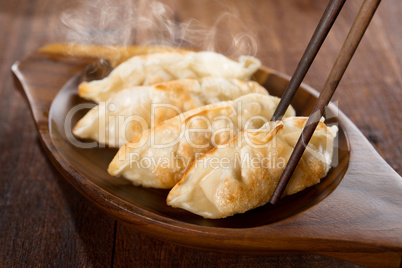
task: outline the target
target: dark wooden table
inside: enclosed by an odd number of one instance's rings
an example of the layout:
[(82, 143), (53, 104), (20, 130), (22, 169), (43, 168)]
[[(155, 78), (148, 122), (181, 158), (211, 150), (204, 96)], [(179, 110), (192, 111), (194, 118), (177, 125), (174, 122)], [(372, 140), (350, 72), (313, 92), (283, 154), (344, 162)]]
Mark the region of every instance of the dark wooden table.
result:
[[(257, 256), (222, 254), (186, 248), (146, 236), (106, 215), (83, 197), (65, 181), (48, 160), (42, 149), (28, 107), (20, 93), (15, 89), (10, 71), (11, 65), (42, 46), (56, 42), (74, 42), (104, 44), (158, 44), (181, 45), (202, 49), (212, 48), (227, 55), (237, 55), (243, 53), (255, 54), (264, 65), (291, 75), (328, 1), (308, 0), (262, 1), (163, 1), (164, 7), (160, 2), (142, 1), (106, 1), (16, 0), (12, 1), (0, 0), (0, 155), (1, 159), (0, 198), (0, 267), (41, 266), (186, 266), (296, 266), (300, 267), (321, 266), (356, 266), (343, 261), (315, 255)], [(402, 23), (402, 2), (398, 0), (387, 0), (382, 3), (351, 63), (333, 99), (342, 111), (355, 123), (382, 156), (398, 173), (402, 175), (402, 115), (398, 111), (402, 102), (402, 37), (400, 27)], [(325, 80), (362, 1), (348, 1), (339, 17), (305, 80), (310, 85), (319, 90)]]

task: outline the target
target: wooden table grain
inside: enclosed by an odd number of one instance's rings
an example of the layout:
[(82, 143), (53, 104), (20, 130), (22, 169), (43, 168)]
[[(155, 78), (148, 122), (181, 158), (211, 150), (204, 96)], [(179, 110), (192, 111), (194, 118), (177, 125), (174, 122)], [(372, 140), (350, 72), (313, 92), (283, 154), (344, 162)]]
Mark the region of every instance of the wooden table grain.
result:
[[(332, 266), (355, 267), (352, 263), (316, 255), (253, 256), (216, 253), (187, 248), (151, 238), (109, 217), (88, 201), (63, 179), (47, 158), (42, 148), (26, 102), (14, 86), (10, 70), (11, 65), (44, 45), (57, 42), (97, 43), (102, 45), (117, 44), (152, 44), (179, 45), (201, 49), (212, 49), (230, 56), (236, 56), (243, 53), (251, 53), (260, 59), (264, 65), (288, 74), (292, 74), (328, 1), (309, 0), (199, 1), (148, 1), (98, 0), (94, 1), (0, 0), (0, 161), (1, 165), (0, 192), (0, 267), (82, 266), (97, 267), (157, 266), (170, 267), (174, 266), (263, 267), (283, 266), (288, 267)], [(381, 4), (334, 97), (334, 101), (345, 114), (352, 120), (384, 158), (398, 173), (402, 175), (402, 142), (402, 116), (398, 111), (402, 102), (402, 37), (400, 27), (402, 23), (402, 1), (388, 0)], [(323, 85), (343, 41), (362, 1), (347, 1), (334, 26), (304, 81), (318, 90)]]

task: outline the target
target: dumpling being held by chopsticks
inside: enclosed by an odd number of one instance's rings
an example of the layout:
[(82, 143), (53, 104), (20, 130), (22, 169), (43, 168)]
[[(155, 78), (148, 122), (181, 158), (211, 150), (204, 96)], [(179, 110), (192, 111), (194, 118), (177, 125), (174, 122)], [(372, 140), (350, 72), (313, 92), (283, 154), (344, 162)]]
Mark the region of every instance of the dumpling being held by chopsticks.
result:
[[(167, 198), (167, 204), (171, 206), (184, 209), (206, 218), (223, 218), (247, 211), (266, 204), (269, 200), (275, 188), (300, 135), (307, 118), (291, 117), (280, 121), (267, 123), (258, 130), (246, 130), (227, 143), (215, 148), (194, 162), (186, 172), (181, 180), (170, 192)], [(331, 165), (333, 150), (333, 142), (337, 132), (337, 126), (327, 127), (324, 123), (320, 122), (290, 180), (283, 195), (293, 194), (320, 182), (321, 178), (325, 177)]]
[[(194, 109), (165, 121), (158, 125), (143, 132), (121, 148), (109, 166), (108, 173), (114, 176), (122, 176), (137, 185), (149, 187), (170, 189), (179, 181), (185, 171), (193, 161), (216, 146), (228, 141), (245, 128), (259, 128), (272, 116), (279, 101), (277, 97), (255, 94), (244, 95), (234, 101), (221, 102)], [(295, 116), (294, 109), (290, 106), (284, 116)]]
[(204, 51), (202, 52), (174, 52), (158, 53), (133, 57), (117, 66), (108, 76), (103, 79), (89, 82), (84, 82), (80, 84), (78, 92), (80, 97), (97, 102), (105, 101), (113, 94), (128, 87), (143, 85), (150, 85), (166, 81), (188, 78), (195, 79), (206, 77), (221, 77), (231, 79), (249, 80), (251, 76), (261, 65), (259, 60), (250, 56), (241, 56), (237, 62), (217, 53)]
[(105, 102), (103, 102), (93, 108), (77, 123), (73, 130), (74, 135), (80, 138), (91, 139), (107, 145), (110, 147), (121, 147), (143, 131), (151, 127), (151, 123), (156, 125), (181, 113), (202, 106), (222, 101), (232, 100), (244, 95), (252, 93), (256, 93), (264, 95), (268, 95), (267, 90), (255, 82), (251, 81), (246, 82), (236, 79), (214, 78), (211, 77), (198, 80), (188, 79), (170, 81), (150, 86), (139, 86), (123, 90), (116, 93)]

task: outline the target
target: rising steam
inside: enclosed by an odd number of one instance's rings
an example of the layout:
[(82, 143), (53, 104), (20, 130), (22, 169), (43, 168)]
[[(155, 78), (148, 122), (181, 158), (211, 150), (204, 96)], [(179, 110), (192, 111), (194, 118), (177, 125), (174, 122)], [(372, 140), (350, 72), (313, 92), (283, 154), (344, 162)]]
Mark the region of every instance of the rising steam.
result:
[(94, 0), (90, 1), (72, 1), (70, 5), (61, 15), (61, 20), (66, 30), (65, 37), (67, 42), (78, 44), (91, 44), (111, 46), (116, 45), (124, 46), (131, 45), (158, 45), (190, 48), (220, 52), (230, 56), (249, 55), (257, 55), (257, 44), (253, 33), (248, 31), (247, 27), (240, 19), (237, 10), (232, 6), (230, 10), (226, 6), (214, 21), (213, 25), (208, 27), (194, 18), (183, 20), (168, 6), (160, 2), (143, 0), (138, 1), (126, 0), (109, 1), (105, 0)]

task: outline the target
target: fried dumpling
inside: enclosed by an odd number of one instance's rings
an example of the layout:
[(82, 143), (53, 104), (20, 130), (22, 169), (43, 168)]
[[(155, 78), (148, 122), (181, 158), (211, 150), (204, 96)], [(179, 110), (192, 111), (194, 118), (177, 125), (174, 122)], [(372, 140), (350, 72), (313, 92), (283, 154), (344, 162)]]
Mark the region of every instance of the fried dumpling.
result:
[(183, 112), (202, 106), (222, 101), (231, 100), (250, 93), (256, 93), (268, 95), (267, 91), (257, 83), (252, 81), (245, 82), (237, 79), (213, 78), (204, 78), (199, 80), (189, 79), (177, 80), (165, 82), (151, 86), (139, 86), (123, 90), (118, 92), (109, 98), (106, 102), (102, 102), (89, 111), (76, 125), (72, 133), (79, 138), (91, 139), (107, 145), (110, 147), (121, 147), (143, 131), (149, 128), (151, 124), (156, 125)]
[[(143, 132), (121, 148), (109, 166), (108, 173), (114, 176), (122, 176), (131, 181), (136, 185), (158, 188), (171, 188), (178, 182), (189, 165), (196, 159), (216, 146), (230, 140), (238, 133), (244, 129), (251, 129), (260, 127), (270, 119), (279, 101), (279, 98), (257, 94), (249, 94), (232, 101), (222, 102), (201, 107), (179, 115)], [(284, 116), (294, 116), (294, 110), (290, 107)]]
[(98, 102), (105, 101), (114, 93), (129, 87), (140, 85), (150, 85), (166, 81), (188, 78), (195, 79), (206, 77), (221, 77), (231, 79), (249, 80), (251, 76), (260, 66), (260, 61), (254, 57), (248, 56), (240, 56), (237, 62), (217, 53), (204, 51), (202, 52), (174, 52), (158, 53), (133, 57), (119, 65), (104, 79), (81, 83), (78, 91), (80, 97)]
[[(227, 143), (215, 148), (194, 162), (186, 172), (181, 180), (170, 192), (167, 198), (167, 204), (173, 207), (181, 208), (206, 218), (224, 218), (238, 213), (242, 213), (265, 204), (269, 201), (303, 128), (308, 118), (293, 117), (275, 122), (269, 122), (257, 130), (246, 130)], [(320, 122), (285, 190), (284, 195), (291, 195), (319, 182), (321, 178), (325, 177), (331, 165), (333, 150), (333, 142), (337, 132), (337, 126), (327, 127), (324, 123)]]

